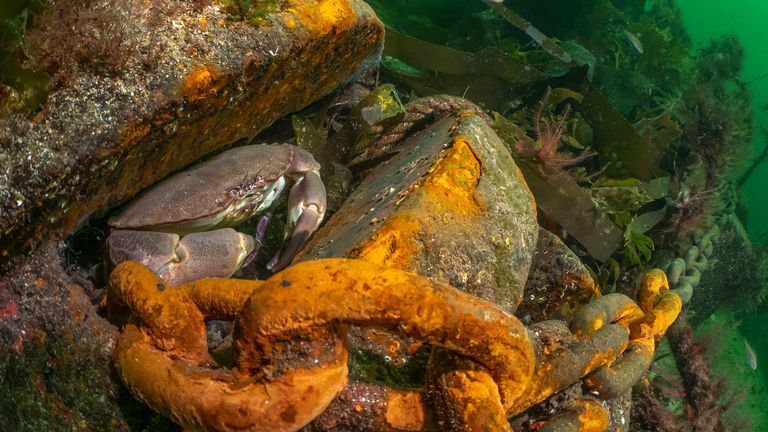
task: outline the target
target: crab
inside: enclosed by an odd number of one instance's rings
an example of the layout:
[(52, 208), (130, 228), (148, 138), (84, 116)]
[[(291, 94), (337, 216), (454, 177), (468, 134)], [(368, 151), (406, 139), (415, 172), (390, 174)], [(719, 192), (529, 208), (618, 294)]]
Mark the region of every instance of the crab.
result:
[(326, 192), (319, 173), (320, 166), (309, 152), (290, 144), (261, 145), (236, 147), (165, 179), (146, 190), (107, 222), (112, 230), (106, 242), (110, 261), (114, 265), (129, 260), (138, 261), (146, 265), (172, 286), (207, 277), (228, 277), (235, 273), (252, 254), (258, 240), (232, 229), (253, 216), (266, 213), (285, 190), (288, 183), (293, 182), (288, 198), (288, 217), (283, 245), (267, 265), (268, 270), (275, 272), (289, 265), (308, 238), (320, 225), (326, 210)]

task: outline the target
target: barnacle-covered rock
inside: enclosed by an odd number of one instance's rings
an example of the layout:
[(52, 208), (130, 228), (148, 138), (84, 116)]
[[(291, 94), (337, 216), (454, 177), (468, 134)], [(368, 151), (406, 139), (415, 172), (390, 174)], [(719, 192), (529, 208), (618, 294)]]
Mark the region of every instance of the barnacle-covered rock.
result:
[(0, 132), (0, 201), (7, 204), (0, 208), (0, 265), (39, 244), (41, 236), (65, 237), (92, 215), (121, 203), (163, 177), (216, 150), (243, 139), (249, 139), (281, 117), (305, 107), (377, 61), (383, 40), (383, 26), (369, 7), (360, 0), (291, 0), (280, 3), (280, 7), (258, 21), (236, 20), (216, 2), (201, 9), (184, 10), (151, 25), (144, 20), (155, 11), (133, 10), (137, 16), (120, 16), (122, 20), (148, 27), (156, 57), (148, 68), (145, 59), (129, 57), (113, 77), (83, 67), (64, 85), (51, 93), (41, 112), (31, 121), (21, 116), (4, 119)]

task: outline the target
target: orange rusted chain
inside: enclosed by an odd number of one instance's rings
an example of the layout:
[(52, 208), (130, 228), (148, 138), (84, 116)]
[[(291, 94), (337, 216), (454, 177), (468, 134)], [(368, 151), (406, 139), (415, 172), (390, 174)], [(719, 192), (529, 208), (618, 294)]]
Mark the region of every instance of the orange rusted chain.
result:
[(654, 349), (643, 343), (631, 343), (620, 359), (609, 366), (601, 367), (585, 378), (584, 382), (586, 386), (594, 395), (604, 399), (612, 399), (621, 395), (628, 391), (639, 381), (649, 368), (653, 358), (654, 353)]
[[(518, 408), (507, 414), (517, 414), (586, 376), (585, 383), (589, 389), (603, 398), (608, 399), (622, 394), (641, 378), (649, 366), (655, 349), (654, 344), (679, 313), (679, 297), (674, 293), (667, 291), (666, 278), (662, 271), (650, 271), (645, 275), (639, 294), (641, 304), (649, 308), (646, 312), (627, 296), (620, 294), (609, 294), (594, 300), (577, 311), (570, 323), (571, 334), (578, 339), (570, 344), (564, 330), (557, 331), (563, 335), (552, 344), (542, 343), (540, 350), (541, 361), (534, 374), (531, 386), (526, 391), (525, 396), (518, 401)], [(537, 335), (547, 327), (543, 323), (532, 327), (540, 329), (533, 334)]]
[(584, 376), (599, 367), (610, 363), (620, 356), (627, 346), (628, 334), (624, 328), (616, 324), (607, 324), (592, 334), (571, 344), (561, 347), (549, 355), (545, 355), (539, 362), (530, 385), (522, 396), (511, 410), (507, 411), (507, 416), (513, 416), (522, 412), (557, 392), (577, 382)]
[(628, 297), (622, 294), (615, 293), (605, 295), (594, 300), (583, 307), (575, 314), (569, 326), (574, 336), (578, 339), (593, 333), (608, 323), (616, 323), (628, 329), (630, 324), (642, 318), (644, 314), (635, 302)]
[(646, 338), (650, 344), (664, 336), (668, 328), (674, 323), (682, 309), (682, 299), (675, 291), (666, 291), (658, 296), (656, 303), (652, 309), (646, 313), (645, 318), (641, 321), (632, 326), (631, 338), (636, 340)]
[(146, 268), (135, 264), (128, 266), (123, 266), (119, 272), (114, 272), (110, 278), (108, 300), (114, 310), (125, 306), (136, 315), (149, 328), (152, 335), (160, 344), (168, 346), (181, 345), (188, 351), (194, 347), (196, 351), (207, 352), (207, 344), (204, 338), (199, 340), (200, 334), (205, 335), (204, 314), (210, 319), (233, 319), (235, 314), (242, 306), (252, 291), (258, 287), (261, 282), (253, 282), (232, 280), (226, 293), (216, 294), (216, 279), (205, 280), (189, 285), (185, 285), (185, 289), (173, 289)]
[(646, 312), (652, 310), (661, 292), (669, 290), (669, 285), (666, 273), (660, 269), (650, 269), (643, 275), (643, 279), (637, 293), (637, 297), (638, 303), (642, 310)]
[(603, 432), (607, 430), (609, 425), (609, 418), (607, 410), (601, 406), (599, 402), (589, 399), (580, 399), (575, 402), (575, 406), (547, 420), (535, 424), (528, 430), (534, 430), (540, 432)]
[[(626, 348), (629, 333), (636, 337), (621, 362), (592, 374), (585, 382), (602, 395), (621, 390), (622, 381), (643, 372), (654, 341), (679, 310), (679, 296), (656, 285), (662, 278), (647, 276), (641, 289), (642, 303), (653, 308), (638, 320), (638, 307), (624, 296), (606, 296), (577, 312), (571, 324), (581, 339), (558, 338), (554, 345), (542, 341), (540, 364), (534, 373), (533, 343), (520, 321), (488, 302), (420, 276), (358, 260), (330, 259), (299, 263), (264, 282), (227, 279), (209, 279), (171, 289), (145, 267), (135, 263), (120, 264), (111, 277), (110, 302), (127, 305), (137, 318), (127, 326), (115, 352), (117, 368), (127, 385), (137, 397), (185, 427), (227, 431), (245, 427), (254, 430), (297, 430), (321, 413), (346, 384), (346, 334), (348, 325), (383, 328), (455, 351), (434, 353), (431, 384), (439, 398), (434, 404), (442, 421), (468, 429), (492, 424), (497, 431), (509, 428), (505, 419), (528, 408), (593, 371), (616, 360)], [(235, 320), (236, 369), (212, 368), (214, 364), (207, 351), (204, 320), (208, 318)], [(421, 428), (428, 413), (418, 392), (408, 392), (387, 397), (384, 421), (395, 431), (401, 426)]]
[(500, 399), (499, 388), (488, 371), (477, 363), (445, 350), (437, 348), (433, 350), (428, 371), (427, 392), (430, 396), (430, 404), (436, 412), (436, 417), (440, 419), (440, 429), (446, 431), (512, 431)]
[(665, 273), (659, 269), (653, 269), (645, 273), (638, 295), (638, 300), (645, 313), (645, 318), (633, 324), (631, 338), (636, 339), (645, 338), (652, 342), (663, 337), (667, 330), (677, 318), (682, 308), (682, 299), (676, 291), (669, 289), (669, 284)]
[[(489, 369), (499, 387), (503, 406), (508, 410), (529, 384), (534, 365), (534, 355), (530, 339), (522, 323), (493, 304), (448, 286), (415, 274), (358, 260), (342, 259), (325, 259), (299, 263), (271, 277), (250, 297), (236, 321), (235, 344), (241, 366), (250, 371), (260, 367), (263, 355), (271, 355), (276, 341), (285, 341), (297, 337), (312, 339), (318, 328), (339, 323), (381, 328), (417, 338), (434, 345), (442, 346), (472, 359)], [(249, 335), (246, 340), (239, 335)]]
[(329, 405), (327, 409), (302, 430), (302, 432), (342, 432), (368, 430), (382, 432), (423, 431), (433, 431), (438, 428), (434, 423), (425, 395), (421, 391), (395, 389), (377, 384), (354, 381), (350, 380), (339, 396)]
[(589, 389), (605, 399), (614, 398), (629, 391), (633, 385), (639, 381), (649, 368), (655, 352), (655, 342), (664, 335), (669, 326), (675, 321), (682, 308), (682, 300), (676, 292), (669, 291), (669, 286), (665, 273), (659, 269), (652, 269), (645, 273), (637, 295), (639, 304), (645, 313), (642, 319), (634, 321), (630, 327), (630, 346), (620, 359), (613, 364), (599, 369), (585, 379), (585, 384)]
[[(144, 265), (128, 262), (117, 266), (109, 282), (112, 301), (125, 304), (135, 313), (137, 322), (128, 324), (115, 352), (117, 368), (128, 387), (140, 399), (159, 412), (169, 416), (184, 427), (226, 431), (239, 429), (264, 430), (296, 430), (317, 416), (346, 384), (346, 333), (348, 324), (378, 327), (419, 338), (428, 343), (446, 347), (487, 367), (506, 411), (530, 383), (534, 357), (530, 339), (520, 321), (488, 302), (418, 275), (357, 260), (329, 259), (300, 263), (263, 282), (213, 278), (170, 289)], [(214, 364), (207, 351), (204, 318), (230, 319), (235, 317), (234, 345), (237, 369), (211, 368)]]
[(506, 414), (511, 415), (519, 413), (579, 380), (594, 371), (615, 362), (627, 348), (631, 326), (644, 317), (643, 311), (633, 300), (622, 294), (608, 294), (592, 301), (577, 311), (571, 321), (570, 328), (575, 341), (569, 343), (557, 342), (555, 348), (543, 344), (541, 358), (530, 386), (516, 408)]
[(327, 354), (323, 359), (301, 364), (277, 376), (251, 375), (241, 369), (216, 368), (207, 351), (205, 318), (229, 319), (252, 291), (260, 288), (261, 282), (224, 279), (211, 279), (174, 288), (165, 288), (164, 282), (142, 264), (127, 262), (116, 267), (110, 278), (110, 296), (131, 308), (139, 322), (126, 325), (115, 351), (116, 367), (126, 385), (136, 397), (157, 411), (169, 417), (185, 428), (218, 431), (250, 430), (255, 431), (296, 431), (323, 411), (346, 383), (347, 369), (347, 353), (343, 338), (336, 334), (331, 339), (336, 342), (328, 343), (328, 334), (312, 347)]

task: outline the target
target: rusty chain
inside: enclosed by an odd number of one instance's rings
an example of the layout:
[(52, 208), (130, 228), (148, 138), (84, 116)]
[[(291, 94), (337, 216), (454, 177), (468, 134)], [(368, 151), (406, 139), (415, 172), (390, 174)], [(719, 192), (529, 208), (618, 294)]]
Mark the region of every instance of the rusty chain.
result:
[[(700, 235), (698, 240), (686, 250), (682, 256), (674, 258), (663, 264), (663, 267), (666, 271), (668, 275), (670, 284), (675, 288), (683, 299), (684, 303), (688, 303), (693, 296), (694, 290), (700, 283), (702, 274), (707, 268), (709, 264), (709, 259), (713, 253), (713, 245), (720, 237), (720, 228), (717, 222), (712, 227), (703, 234)], [(727, 219), (727, 215), (722, 219)]]
[[(429, 382), (439, 396), (434, 409), (446, 429), (476, 430), (482, 425), (497, 424), (500, 430), (510, 430), (507, 419), (587, 376), (584, 383), (602, 397), (626, 390), (647, 368), (655, 343), (678, 314), (681, 304), (678, 294), (668, 290), (664, 273), (658, 270), (647, 273), (637, 303), (619, 293), (600, 297), (576, 313), (564, 338), (545, 349), (540, 359), (534, 356), (537, 329), (527, 329), (514, 317), (486, 301), (418, 275), (357, 260), (329, 259), (299, 263), (263, 282), (232, 279), (206, 279), (170, 289), (146, 267), (132, 261), (119, 265), (111, 275), (109, 297), (113, 312), (125, 307), (132, 312), (115, 352), (117, 371), (136, 397), (184, 427), (218, 431), (241, 430), (298, 430), (324, 411), (347, 384), (347, 358), (346, 333), (349, 325), (379, 327), (441, 347), (433, 352)], [(207, 351), (205, 319), (234, 320), (235, 366), (218, 368)], [(587, 402), (573, 412), (591, 413), (598, 420), (604, 413)], [(419, 396), (393, 393), (399, 404)]]
[[(157, 289), (165, 284), (148, 269), (136, 263), (128, 262), (117, 267), (111, 276), (110, 289), (112, 301), (125, 305), (135, 313), (137, 320), (126, 326), (115, 354), (117, 367), (123, 379), (138, 398), (183, 426), (211, 430), (295, 430), (307, 423), (326, 407), (346, 383), (346, 347), (344, 331), (350, 323), (380, 327), (417, 337), (434, 345), (443, 346), (474, 360), (491, 370), (504, 406), (510, 408), (528, 384), (533, 368), (533, 354), (528, 334), (518, 320), (489, 303), (450, 287), (410, 273), (355, 260), (330, 259), (297, 264), (264, 282), (223, 279), (208, 279), (175, 288)], [(211, 369), (213, 363), (206, 348), (204, 319), (235, 319), (236, 369)], [(298, 361), (288, 353), (311, 353), (313, 358), (305, 359), (309, 366), (295, 367)], [(327, 360), (318, 362), (318, 352), (328, 353), (328, 347), (333, 354)], [(286, 362), (294, 367), (280, 370)]]

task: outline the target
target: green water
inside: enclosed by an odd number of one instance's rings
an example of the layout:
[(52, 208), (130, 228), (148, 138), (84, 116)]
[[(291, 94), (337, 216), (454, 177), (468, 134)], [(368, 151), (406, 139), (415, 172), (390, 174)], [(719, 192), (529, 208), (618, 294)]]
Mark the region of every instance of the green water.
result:
[[(768, 49), (766, 45), (766, 22), (768, 18), (768, 2), (757, 0), (713, 1), (708, 0), (678, 0), (682, 13), (683, 22), (696, 45), (702, 45), (711, 40), (726, 35), (736, 35), (744, 49), (745, 55), (741, 77), (743, 81), (755, 80), (748, 85), (752, 95), (752, 105), (758, 125), (768, 125)], [(746, 183), (743, 191), (746, 205), (749, 213), (747, 228), (752, 239), (765, 244), (768, 233), (768, 201), (766, 197), (768, 181), (768, 163), (762, 163)], [(753, 146), (756, 155), (766, 146), (766, 138), (761, 134), (756, 134)]]
[[(689, 33), (696, 44), (702, 45), (711, 40), (728, 34), (737, 36), (744, 50), (745, 55), (741, 77), (743, 81), (755, 80), (748, 85), (752, 95), (752, 104), (757, 126), (768, 127), (768, 50), (766, 46), (766, 22), (768, 18), (768, 2), (756, 0), (715, 1), (707, 0), (678, 0), (682, 13), (682, 17)], [(764, 245), (768, 240), (768, 190), (768, 161), (759, 166), (745, 184), (742, 191), (748, 213), (747, 229), (754, 242)], [(734, 318), (741, 321), (740, 332), (752, 345), (757, 355), (759, 368), (754, 371), (747, 371), (743, 376), (746, 391), (752, 395), (749, 377), (762, 377), (763, 384), (768, 382), (768, 376), (765, 372), (765, 366), (768, 359), (768, 313), (740, 315)], [(754, 154), (759, 154), (768, 141), (764, 134), (757, 134), (752, 144)], [(744, 356), (744, 349), (737, 340), (734, 345), (739, 353), (730, 360), (737, 362)], [(765, 403), (764, 391), (759, 399)], [(765, 414), (765, 405), (761, 410)], [(742, 369), (741, 365), (733, 365)]]

